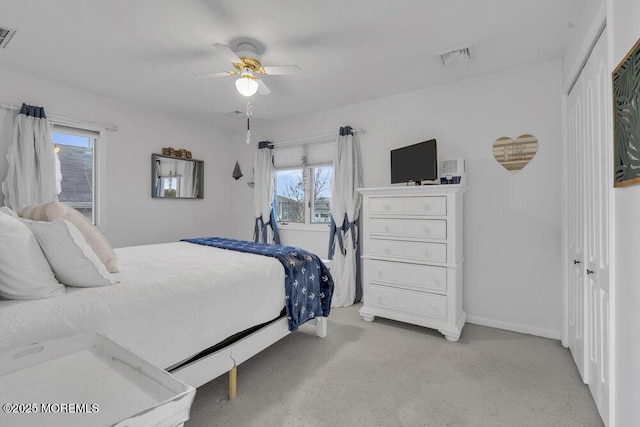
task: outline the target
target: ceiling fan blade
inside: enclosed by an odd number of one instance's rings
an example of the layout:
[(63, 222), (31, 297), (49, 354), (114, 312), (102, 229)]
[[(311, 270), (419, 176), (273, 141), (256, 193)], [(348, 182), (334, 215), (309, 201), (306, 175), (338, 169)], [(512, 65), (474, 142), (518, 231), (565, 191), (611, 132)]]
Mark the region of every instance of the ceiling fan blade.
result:
[(301, 71), (300, 67), (296, 65), (286, 65), (284, 66), (270, 66), (264, 67), (266, 74), (271, 75), (286, 75), (293, 74), (297, 73)]
[(268, 95), (272, 92), (271, 91), (261, 79), (258, 79), (257, 81), (259, 86), (258, 89), (258, 93), (261, 95)]
[(222, 55), (224, 56), (232, 62), (238, 63), (242, 63), (242, 61), (228, 46), (217, 43), (214, 43), (212, 46)]
[(220, 72), (216, 72), (198, 75), (197, 77), (206, 79), (209, 78), (214, 78), (227, 76), (231, 76), (237, 74), (237, 71), (222, 71)]

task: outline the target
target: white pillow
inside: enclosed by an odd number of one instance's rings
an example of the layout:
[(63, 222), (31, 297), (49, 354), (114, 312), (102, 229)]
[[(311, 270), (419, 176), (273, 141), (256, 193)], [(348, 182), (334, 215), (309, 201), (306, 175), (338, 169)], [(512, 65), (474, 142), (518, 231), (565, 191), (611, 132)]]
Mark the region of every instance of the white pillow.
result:
[(28, 227), (19, 220), (3, 212), (0, 212), (0, 298), (9, 299), (38, 299), (54, 297), (63, 294), (65, 289), (57, 280), (35, 237)]
[(86, 241), (80, 231), (68, 221), (63, 219), (59, 219), (52, 222), (45, 222), (24, 220), (35, 236), (58, 281), (66, 286), (83, 287), (94, 287), (111, 285), (118, 282), (110, 274)]
[(109, 272), (114, 273), (119, 271), (116, 255), (108, 241), (97, 228), (78, 211), (57, 201), (22, 208), (18, 213), (23, 218), (39, 221), (46, 221), (51, 222), (57, 219), (65, 219), (72, 223), (82, 234), (91, 248), (92, 248)]
[(0, 211), (16, 218), (19, 218), (18, 214), (16, 212), (9, 208), (5, 206), (1, 206), (3, 207), (0, 207)]

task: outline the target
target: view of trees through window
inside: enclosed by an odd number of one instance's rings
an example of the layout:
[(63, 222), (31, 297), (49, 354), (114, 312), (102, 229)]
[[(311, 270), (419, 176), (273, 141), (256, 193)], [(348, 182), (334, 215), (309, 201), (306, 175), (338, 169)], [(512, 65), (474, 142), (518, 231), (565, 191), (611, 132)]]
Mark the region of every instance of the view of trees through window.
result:
[(305, 185), (303, 173), (303, 169), (295, 169), (291, 170), (282, 170), (276, 171), (276, 214), (279, 222), (284, 222), (305, 223), (305, 206), (304, 202), (305, 194)]
[(311, 200), (312, 202), (310, 211), (311, 217), (310, 223), (330, 223), (330, 207), (332, 176), (332, 166), (324, 166), (320, 167), (311, 168), (311, 173), (313, 177), (313, 190)]
[(61, 178), (58, 197), (60, 202), (69, 205), (80, 212), (94, 223), (94, 138), (53, 131), (52, 139), (57, 148), (57, 156), (60, 166)]
[(276, 213), (279, 222), (302, 223), (330, 223), (330, 210), (332, 166), (317, 166), (302, 168), (276, 171)]

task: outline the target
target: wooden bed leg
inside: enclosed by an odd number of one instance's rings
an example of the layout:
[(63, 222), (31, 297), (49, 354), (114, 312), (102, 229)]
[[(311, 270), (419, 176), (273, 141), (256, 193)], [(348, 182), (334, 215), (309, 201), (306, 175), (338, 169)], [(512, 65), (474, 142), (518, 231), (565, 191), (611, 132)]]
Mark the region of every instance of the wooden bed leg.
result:
[(316, 320), (316, 334), (317, 336), (322, 338), (326, 337), (327, 333), (327, 318), (325, 317), (317, 317)]
[(229, 372), (229, 400), (232, 400), (236, 398), (237, 386), (237, 367), (235, 364), (232, 369)]

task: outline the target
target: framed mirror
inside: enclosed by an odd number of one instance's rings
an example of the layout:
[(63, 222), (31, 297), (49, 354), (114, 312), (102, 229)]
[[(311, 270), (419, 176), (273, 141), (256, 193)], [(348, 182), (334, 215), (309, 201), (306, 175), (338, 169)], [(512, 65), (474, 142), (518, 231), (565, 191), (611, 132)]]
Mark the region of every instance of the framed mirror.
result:
[(191, 199), (204, 199), (204, 162), (200, 160), (182, 158), (157, 154), (152, 154), (151, 163), (151, 190), (152, 198)]

